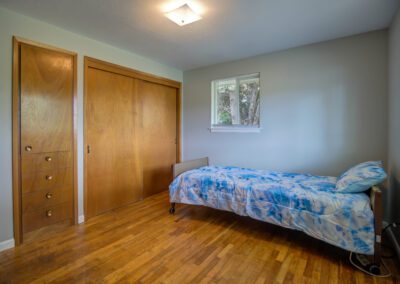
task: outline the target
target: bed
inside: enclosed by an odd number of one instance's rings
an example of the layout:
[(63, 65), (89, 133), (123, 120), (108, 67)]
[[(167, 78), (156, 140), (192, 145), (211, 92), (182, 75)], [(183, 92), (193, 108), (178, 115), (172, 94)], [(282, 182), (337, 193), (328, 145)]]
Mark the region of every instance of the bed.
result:
[(175, 213), (175, 203), (181, 203), (195, 205), (201, 205), (231, 212), (288, 228), (301, 231), (313, 237), (339, 247), (348, 251), (373, 256), (376, 264), (380, 264), (380, 249), (382, 216), (381, 211), (381, 192), (377, 186), (373, 186), (367, 193), (344, 194), (333, 192), (338, 178), (326, 176), (318, 176), (307, 174), (287, 173), (232, 167), (209, 166), (208, 158), (204, 158), (173, 165), (173, 173), (175, 178), (170, 186), (171, 213)]

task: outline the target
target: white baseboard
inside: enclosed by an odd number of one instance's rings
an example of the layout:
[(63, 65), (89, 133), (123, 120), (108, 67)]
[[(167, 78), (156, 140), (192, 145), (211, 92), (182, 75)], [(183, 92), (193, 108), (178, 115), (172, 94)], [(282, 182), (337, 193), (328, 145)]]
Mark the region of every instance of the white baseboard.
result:
[(84, 215), (80, 215), (78, 218), (78, 224), (84, 223), (85, 222), (85, 218)]
[(3, 251), (14, 247), (15, 245), (15, 241), (14, 239), (10, 239), (8, 240), (7, 240), (0, 242), (0, 251)]
[[(14, 239), (11, 239), (7, 240), (0, 242), (0, 252), (11, 248), (15, 247), (15, 241)], [(84, 215), (80, 215), (78, 218), (78, 222), (79, 224), (84, 223), (85, 219)]]

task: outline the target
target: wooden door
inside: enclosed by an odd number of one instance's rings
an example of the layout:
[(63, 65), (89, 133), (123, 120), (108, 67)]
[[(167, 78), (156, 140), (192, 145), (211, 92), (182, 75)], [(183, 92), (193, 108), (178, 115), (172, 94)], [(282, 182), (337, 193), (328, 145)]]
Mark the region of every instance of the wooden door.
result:
[(17, 244), (21, 241), (21, 232), (25, 234), (48, 225), (66, 221), (73, 222), (74, 212), (74, 130), (73, 118), (75, 89), (75, 70), (76, 55), (56, 49), (14, 41), (14, 51), (18, 53), (18, 59), (14, 61), (15, 74), (19, 74), (13, 78), (17, 83), (18, 88), (14, 95), (14, 104), (19, 106), (18, 114), (20, 123), (17, 130), (18, 135), (14, 140), (14, 145), (18, 145), (19, 150), (17, 164), (14, 173), (17, 177), (14, 190), (16, 191), (14, 203), (21, 207), (14, 210), (22, 227), (16, 229)]
[(87, 218), (101, 213), (133, 202), (142, 198), (142, 190), (138, 150), (136, 119), (137, 110), (136, 97), (136, 80), (130, 77), (89, 67), (86, 76), (86, 143), (89, 147), (86, 160), (86, 185), (87, 189), (86, 198), (86, 212)]
[(21, 140), (22, 154), (47, 152), (72, 151), (72, 141), (71, 137), (72, 133), (73, 89), (73, 58), (71, 55), (35, 46), (22, 44), (21, 47), (20, 87), (21, 97)]
[(144, 81), (139, 81), (138, 94), (141, 101), (141, 113), (142, 119), (141, 126), (141, 149), (143, 172), (143, 191), (144, 197), (163, 191), (168, 190), (168, 187), (172, 180), (172, 165), (176, 163), (177, 153), (177, 89), (163, 85)]

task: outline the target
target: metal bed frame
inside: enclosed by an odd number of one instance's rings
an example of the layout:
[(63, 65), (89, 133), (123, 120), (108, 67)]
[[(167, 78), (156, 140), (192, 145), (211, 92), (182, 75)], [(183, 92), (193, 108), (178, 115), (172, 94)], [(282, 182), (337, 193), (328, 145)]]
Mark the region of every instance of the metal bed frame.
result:
[[(374, 248), (374, 253), (372, 263), (368, 269), (372, 272), (376, 272), (380, 270), (381, 258), (382, 220), (383, 216), (382, 211), (382, 192), (378, 186), (374, 186), (367, 192), (368, 196), (369, 194), (371, 207), (374, 214), (374, 229), (375, 233)], [(172, 168), (173, 170), (173, 177), (176, 177), (184, 172), (209, 165), (209, 157), (204, 157), (206, 158), (197, 159), (174, 164)], [(171, 203), (171, 206), (169, 210), (170, 214), (175, 214), (175, 203)]]

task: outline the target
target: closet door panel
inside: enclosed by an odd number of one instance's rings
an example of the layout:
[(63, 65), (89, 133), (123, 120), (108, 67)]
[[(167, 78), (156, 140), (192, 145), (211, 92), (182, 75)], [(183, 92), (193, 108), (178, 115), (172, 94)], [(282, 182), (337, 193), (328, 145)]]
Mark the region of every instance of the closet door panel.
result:
[(176, 161), (177, 116), (176, 116), (177, 98), (177, 89), (158, 84), (144, 81), (140, 81), (138, 91), (141, 102), (142, 119), (141, 126), (141, 142), (143, 173), (143, 189), (145, 197), (167, 190), (172, 180), (172, 166)]
[[(14, 106), (18, 105), (18, 126), (18, 134), (14, 141), (19, 146), (17, 161), (18, 168), (13, 170), (18, 172), (18, 184), (14, 189), (14, 204), (19, 204), (15, 208), (14, 212), (17, 225), (17, 242), (21, 241), (24, 234), (48, 225), (64, 221), (73, 222), (74, 210), (74, 130), (73, 118), (75, 89), (76, 54), (56, 48), (48, 47), (41, 44), (22, 42), (14, 40), (14, 51), (18, 53), (18, 60), (14, 61), (14, 68), (18, 72), (14, 82), (18, 89), (14, 92), (14, 96), (18, 96)], [(59, 189), (64, 189), (61, 195)]]
[(89, 68), (87, 72), (86, 109), (86, 133), (88, 149), (87, 158), (87, 213), (88, 217), (94, 216), (106, 211), (114, 209), (141, 199), (142, 195), (139, 159), (137, 142), (136, 111), (136, 80), (129, 77), (105, 71)]
[(72, 151), (72, 139), (71, 141), (72, 130), (73, 74), (73, 57), (67, 54), (62, 53), (38, 47), (23, 44), (21, 47), (21, 80), (20, 84), (21, 100), (21, 139), (22, 155), (26, 154), (47, 152)]

